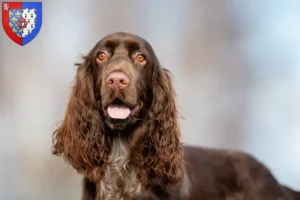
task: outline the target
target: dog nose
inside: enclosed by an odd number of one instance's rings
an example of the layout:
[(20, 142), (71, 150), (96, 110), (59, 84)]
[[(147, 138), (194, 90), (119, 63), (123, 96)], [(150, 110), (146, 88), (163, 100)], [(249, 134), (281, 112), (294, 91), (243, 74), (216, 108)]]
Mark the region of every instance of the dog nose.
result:
[(121, 90), (128, 86), (129, 84), (129, 78), (125, 73), (121, 72), (112, 72), (108, 77), (106, 81), (108, 87), (115, 90)]

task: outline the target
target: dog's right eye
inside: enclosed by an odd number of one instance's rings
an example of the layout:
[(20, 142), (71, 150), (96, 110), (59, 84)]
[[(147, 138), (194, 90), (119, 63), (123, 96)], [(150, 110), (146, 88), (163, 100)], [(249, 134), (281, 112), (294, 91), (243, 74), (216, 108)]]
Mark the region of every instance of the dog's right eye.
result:
[(106, 55), (105, 53), (100, 53), (98, 56), (98, 61), (100, 61), (100, 62), (105, 60), (107, 56)]

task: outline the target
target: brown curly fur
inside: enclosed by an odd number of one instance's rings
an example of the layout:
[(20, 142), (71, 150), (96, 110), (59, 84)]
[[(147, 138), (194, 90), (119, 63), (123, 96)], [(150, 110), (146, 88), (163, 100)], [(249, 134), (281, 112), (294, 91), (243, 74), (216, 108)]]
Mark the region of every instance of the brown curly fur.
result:
[[(66, 161), (72, 165), (78, 172), (91, 180), (96, 181), (100, 180), (109, 161), (109, 156), (111, 149), (111, 139), (107, 133), (111, 131), (105, 126), (101, 109), (101, 95), (96, 91), (97, 86), (94, 77), (98, 76), (94, 69), (96, 64), (93, 60), (97, 46), (97, 44), (85, 58), (83, 64), (77, 64), (78, 68), (75, 80), (62, 124), (53, 132), (53, 154), (60, 156), (63, 155)], [(151, 90), (151, 95), (152, 99), (148, 100), (151, 104), (144, 117), (138, 127), (147, 127), (141, 129), (137, 134), (139, 136), (131, 147), (131, 164), (135, 166), (138, 171), (138, 177), (145, 186), (154, 183), (163, 186), (173, 185), (179, 183), (182, 179), (182, 151), (180, 143), (180, 130), (179, 130), (177, 109), (175, 103), (175, 96), (170, 77), (169, 72), (161, 67), (150, 45), (146, 43), (148, 50), (152, 55), (154, 59), (151, 63), (152, 75), (152, 80), (147, 89)]]
[(149, 113), (149, 117), (145, 123), (145, 127), (149, 127), (143, 132), (143, 137), (141, 137), (132, 151), (131, 160), (142, 170), (141, 173), (147, 174), (144, 181), (149, 184), (153, 184), (155, 183), (165, 187), (176, 184), (182, 180), (183, 174), (181, 167), (183, 156), (180, 141), (180, 132), (177, 117), (177, 110), (174, 98), (174, 92), (169, 75), (167, 70), (157, 67), (153, 75), (153, 94), (154, 92), (153, 102)]
[(103, 121), (99, 111), (99, 105), (98, 101), (95, 97), (91, 71), (90, 70), (90, 58), (86, 57), (83, 64), (77, 64), (78, 68), (74, 86), (73, 86), (63, 122), (55, 131), (53, 135), (53, 154), (58, 155), (63, 154), (65, 159), (69, 163), (81, 174), (93, 180), (96, 180), (100, 178), (105, 166), (108, 161), (108, 157), (110, 150), (110, 141), (103, 133)]

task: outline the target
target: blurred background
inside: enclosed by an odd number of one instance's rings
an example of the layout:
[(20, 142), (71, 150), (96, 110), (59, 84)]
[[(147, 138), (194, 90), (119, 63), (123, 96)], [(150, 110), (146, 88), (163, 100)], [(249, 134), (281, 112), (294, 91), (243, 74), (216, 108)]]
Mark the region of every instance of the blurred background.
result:
[(81, 187), (81, 177), (61, 159), (51, 155), (51, 139), (53, 131), (62, 118), (70, 86), (75, 74), (74, 62), (80, 61), (80, 55), (85, 54), (106, 34), (116, 31), (126, 31), (142, 36), (151, 43), (162, 64), (173, 72), (174, 85), (178, 96), (178, 105), (183, 118), (181, 122), (182, 136), (185, 143), (204, 146), (238, 149), (249, 152), (269, 167), (280, 182), (300, 191), (300, 25), (300, 0), (255, 0), (251, 1), (241, 0), (155, 0), (149, 1), (131, 0), (118, 2), (93, 0), (54, 0), (43, 2), (43, 25), (37, 37), (23, 48), (9, 39), (4, 30), (0, 29), (0, 200), (27, 200), (80, 199)]

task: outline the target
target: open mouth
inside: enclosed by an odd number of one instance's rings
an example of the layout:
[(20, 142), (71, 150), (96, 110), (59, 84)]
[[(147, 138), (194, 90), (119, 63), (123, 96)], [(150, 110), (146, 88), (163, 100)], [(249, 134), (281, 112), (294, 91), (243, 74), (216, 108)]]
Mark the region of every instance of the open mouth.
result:
[(133, 106), (130, 105), (125, 103), (119, 99), (115, 99), (107, 108), (107, 114), (110, 118), (115, 119), (124, 120), (128, 118), (129, 116), (134, 115), (134, 114), (138, 109), (139, 105)]

